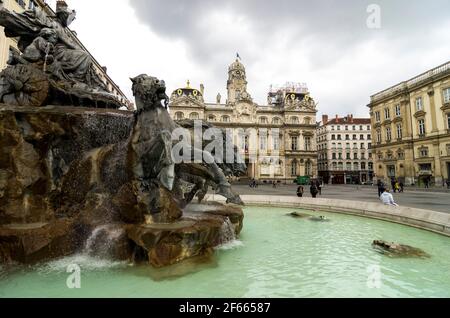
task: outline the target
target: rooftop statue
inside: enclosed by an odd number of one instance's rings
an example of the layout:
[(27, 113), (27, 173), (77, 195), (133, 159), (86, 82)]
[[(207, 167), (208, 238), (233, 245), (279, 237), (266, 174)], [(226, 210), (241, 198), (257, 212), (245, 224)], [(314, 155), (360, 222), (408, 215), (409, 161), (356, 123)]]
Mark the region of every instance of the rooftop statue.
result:
[(95, 70), (93, 58), (77, 43), (73, 40), (73, 36), (68, 28), (75, 18), (77, 12), (69, 9), (63, 0), (57, 2), (56, 17), (49, 16), (39, 7), (20, 13), (12, 12), (2, 7), (4, 1), (0, 0), (0, 25), (5, 28), (5, 36), (18, 39), (18, 46), (20, 54), (15, 51), (11, 51), (7, 69), (0, 73), (0, 102), (16, 105), (41, 106), (45, 104), (85, 106), (108, 108), (118, 108), (123, 106), (114, 96), (108, 92), (104, 83)]

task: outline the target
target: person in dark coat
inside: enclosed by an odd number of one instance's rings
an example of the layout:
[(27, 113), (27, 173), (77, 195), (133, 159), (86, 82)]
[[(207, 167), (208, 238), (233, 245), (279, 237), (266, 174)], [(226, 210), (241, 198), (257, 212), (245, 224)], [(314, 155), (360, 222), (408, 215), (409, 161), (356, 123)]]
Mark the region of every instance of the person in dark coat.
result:
[(385, 187), (382, 181), (380, 180), (379, 179), (377, 183), (378, 191), (378, 196), (381, 197), (381, 194), (384, 193)]
[(299, 186), (297, 190), (297, 196), (299, 197), (303, 197), (304, 191), (304, 190), (303, 186)]
[(317, 198), (317, 193), (318, 195), (319, 191), (316, 184), (314, 183), (313, 182), (310, 188), (310, 191), (313, 198)]

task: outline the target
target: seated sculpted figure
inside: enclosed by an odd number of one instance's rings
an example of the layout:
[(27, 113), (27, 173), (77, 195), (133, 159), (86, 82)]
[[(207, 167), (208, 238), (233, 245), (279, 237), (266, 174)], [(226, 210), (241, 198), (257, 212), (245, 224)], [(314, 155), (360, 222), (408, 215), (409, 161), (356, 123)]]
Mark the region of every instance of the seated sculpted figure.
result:
[[(19, 37), (18, 45), (21, 52), (25, 53), (35, 48), (42, 50), (43, 39), (52, 44), (52, 49), (53, 57), (59, 64), (61, 69), (65, 74), (65, 78), (71, 81), (74, 85), (92, 89), (105, 90), (105, 85), (99, 77), (94, 68), (93, 60), (89, 53), (82, 49), (73, 39), (68, 28), (75, 18), (77, 12), (68, 9), (64, 2), (58, 2), (57, 5), (55, 18), (50, 17), (38, 7), (21, 13), (12, 12), (6, 9), (2, 5), (4, 1), (0, 0), (0, 25), (5, 27), (5, 35), (8, 37)], [(35, 55), (35, 57), (43, 58), (41, 56)]]

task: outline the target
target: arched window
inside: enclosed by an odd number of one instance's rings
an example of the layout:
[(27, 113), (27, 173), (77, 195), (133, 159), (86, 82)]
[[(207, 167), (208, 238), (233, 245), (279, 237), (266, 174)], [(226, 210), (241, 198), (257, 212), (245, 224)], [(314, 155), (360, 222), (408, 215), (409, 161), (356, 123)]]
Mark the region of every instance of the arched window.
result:
[(277, 117), (273, 118), (273, 122), (272, 120), (273, 124), (277, 125), (280, 124), (280, 119)]
[(212, 121), (216, 121), (216, 117), (213, 115), (209, 115), (208, 120), (214, 122)]
[(260, 124), (267, 124), (268, 122), (268, 121), (267, 117), (261, 117), (260, 120)]
[(298, 117), (292, 117), (291, 119), (291, 123), (294, 124), (299, 124), (299, 120)]
[(306, 125), (310, 125), (311, 123), (311, 118), (307, 117), (304, 119), (304, 124)]
[(231, 122), (230, 121), (230, 117), (226, 115), (224, 116), (222, 116), (222, 122), (227, 123)]
[(193, 113), (191, 113), (189, 117), (191, 120), (199, 120), (199, 114), (195, 112)]
[(175, 114), (175, 118), (176, 120), (180, 120), (184, 119), (184, 113), (182, 112), (176, 112)]

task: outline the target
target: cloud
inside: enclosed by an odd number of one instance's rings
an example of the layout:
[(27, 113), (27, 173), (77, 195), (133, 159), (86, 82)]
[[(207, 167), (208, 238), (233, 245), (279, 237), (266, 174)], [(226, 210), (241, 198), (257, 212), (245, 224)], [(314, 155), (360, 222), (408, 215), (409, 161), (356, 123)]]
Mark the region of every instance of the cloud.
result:
[[(345, 114), (351, 112), (360, 116), (368, 116), (367, 104), (372, 94), (447, 61), (450, 50), (450, 2), (446, 0), (423, 1), (391, 0), (318, 0), (314, 1), (294, 0), (263, 1), (257, 0), (227, 0), (217, 1), (195, 0), (116, 0), (106, 7), (102, 1), (76, 1), (78, 17), (74, 26), (81, 39), (101, 63), (106, 64), (111, 75), (130, 96), (128, 77), (145, 72), (165, 79), (170, 90), (183, 85), (188, 78), (196, 86), (203, 82), (206, 87), (206, 100), (213, 101), (218, 91), (225, 97), (228, 64), (233, 61), (235, 54), (239, 52), (247, 69), (250, 92), (258, 104), (265, 104), (268, 85), (291, 81), (308, 83), (312, 94), (320, 103), (320, 112)], [(372, 3), (378, 4), (381, 9), (381, 29), (368, 29), (366, 22), (368, 17), (367, 6)]]

